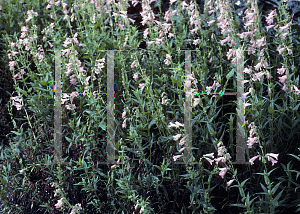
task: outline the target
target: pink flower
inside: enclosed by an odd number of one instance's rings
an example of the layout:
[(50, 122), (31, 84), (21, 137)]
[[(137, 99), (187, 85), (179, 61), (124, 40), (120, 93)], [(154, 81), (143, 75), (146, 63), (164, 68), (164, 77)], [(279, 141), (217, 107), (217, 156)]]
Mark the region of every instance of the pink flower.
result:
[(185, 137), (181, 139), (179, 145), (183, 146), (185, 142)]
[(222, 178), (223, 179), (227, 171), (227, 168), (219, 168), (220, 171), (219, 174)]
[(66, 108), (69, 110), (75, 110), (76, 109), (76, 105), (74, 104), (68, 104), (70, 105), (66, 105)]
[(177, 159), (183, 156), (184, 155), (175, 155), (177, 156), (173, 156), (173, 160), (176, 162)]
[(186, 148), (184, 147), (180, 149), (179, 152), (181, 152)]
[(146, 83), (141, 83), (140, 82), (139, 87), (141, 90), (142, 91), (143, 91), (145, 84)]
[(217, 20), (212, 20), (206, 23), (208, 23), (208, 27), (209, 26)]
[(288, 34), (289, 33), (285, 33), (281, 35), (282, 39), (286, 39), (285, 38)]
[(253, 105), (249, 103), (244, 103), (243, 106), (244, 110), (247, 106)]
[(234, 179), (233, 179), (227, 182), (227, 184), (228, 188), (230, 186), (232, 185), (230, 184), (234, 183), (232, 182), (236, 180)]
[(286, 31), (289, 29), (289, 24), (286, 25), (282, 27), (278, 27), (280, 28), (279, 31), (279, 32)]
[(260, 73), (255, 73), (253, 76), (252, 80), (255, 81), (262, 79), (260, 78), (265, 74), (262, 72), (258, 72)]
[(279, 154), (269, 153), (268, 154), (267, 152), (266, 157), (269, 159), (267, 160), (272, 162), (272, 167), (275, 163), (279, 162), (277, 161), (278, 159)]
[(256, 155), (258, 156), (255, 156), (250, 159), (249, 158), (249, 162), (252, 164), (250, 165), (253, 165), (255, 160), (259, 157), (259, 160), (261, 160), (261, 156), (260, 155)]
[(248, 141), (247, 146), (248, 144), (248, 148), (252, 148), (253, 144), (256, 143), (258, 138), (256, 137), (251, 138), (253, 137), (249, 137), (247, 143)]
[(259, 40), (257, 40), (257, 44), (258, 48), (261, 48), (261, 46), (266, 45), (265, 41), (265, 37), (264, 37)]
[(294, 87), (295, 93), (298, 94), (300, 93), (300, 91), (295, 85)]
[(273, 25), (268, 25), (270, 26), (266, 26), (267, 31), (271, 28), (275, 26)]
[(79, 203), (74, 206), (76, 207), (73, 207), (70, 214), (74, 214), (80, 210), (82, 209), (81, 204)]
[(135, 61), (131, 64), (131, 68), (138, 67), (138, 63), (139, 62)]
[(179, 140), (179, 139), (182, 135), (183, 134), (178, 134), (173, 136), (173, 140), (175, 141)]
[(283, 75), (285, 76), (279, 77), (279, 81), (280, 79), (279, 83), (280, 82), (283, 84), (287, 78), (287, 75)]
[(162, 98), (162, 104), (165, 105), (166, 105), (167, 101), (167, 99)]
[(279, 69), (277, 69), (277, 73), (281, 75), (285, 74), (283, 73), (288, 69), (283, 67)]
[(122, 126), (122, 128), (126, 128), (126, 122), (127, 118), (123, 121)]
[(23, 106), (21, 102), (22, 102), (22, 99), (21, 99), (17, 97), (12, 97), (9, 99), (13, 100), (13, 105), (18, 109), (16, 110), (21, 110), (22, 106)]
[(200, 98), (195, 98), (194, 101), (193, 107), (195, 107), (199, 104)]
[(214, 160), (216, 163), (217, 164), (221, 161), (223, 163), (227, 162), (226, 161), (226, 158), (224, 157), (218, 157), (220, 158), (215, 158)]
[(20, 70), (21, 74), (25, 74), (26, 73), (24, 69), (22, 69)]
[(58, 200), (57, 204), (55, 204), (56, 209), (60, 209), (63, 205), (64, 203), (63, 202), (63, 198), (60, 198), (62, 199)]
[(122, 114), (122, 119), (125, 117), (126, 113), (125, 108)]

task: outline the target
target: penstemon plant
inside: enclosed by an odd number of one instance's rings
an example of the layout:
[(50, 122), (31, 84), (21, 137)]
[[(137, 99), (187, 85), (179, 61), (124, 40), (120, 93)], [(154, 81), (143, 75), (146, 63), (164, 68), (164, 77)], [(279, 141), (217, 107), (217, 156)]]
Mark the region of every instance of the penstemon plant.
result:
[[(80, 0), (73, 3), (58, 1), (43, 2), (43, 12), (47, 17), (44, 28), (37, 26), (40, 15), (35, 7), (27, 11), (26, 19), (19, 24), (21, 31), (12, 39), (5, 37), (8, 46), (7, 61), (12, 74), (17, 95), (11, 96), (10, 115), (14, 125), (13, 138), (9, 146), (1, 154), (2, 184), (8, 184), (7, 180), (13, 179), (13, 190), (21, 195), (16, 202), (11, 202), (8, 208), (14, 212), (35, 212), (108, 213), (219, 213), (224, 209), (228, 213), (276, 213), (288, 208), (288, 204), (299, 205), (299, 192), (291, 190), (299, 186), (292, 176), (290, 162), (284, 166), (287, 151), (295, 152), (295, 148), (291, 148), (299, 131), (299, 76), (296, 77), (297, 68), (292, 59), (294, 50), (292, 42), (291, 21), (284, 2), (266, 18), (267, 25), (263, 27), (257, 1), (248, 0), (245, 15), (245, 32), (239, 33), (231, 3), (223, 0), (205, 2), (203, 15), (196, 3), (171, 0), (163, 18), (159, 0), (158, 5), (160, 13), (157, 19), (152, 9), (154, 1), (117, 1)], [(217, 104), (233, 77), (242, 54), (249, 65), (243, 70), (248, 79), (244, 80), (246, 91), (243, 95), (247, 131), (245, 148), (250, 167), (240, 167), (233, 164), (234, 155), (229, 152), (227, 147), (233, 148), (233, 138), (228, 142), (223, 141), (225, 129), (234, 130), (232, 114), (228, 124), (211, 122), (218, 117)], [(116, 164), (104, 166), (99, 163), (105, 160), (106, 135), (104, 122), (106, 105), (105, 99), (96, 93), (105, 92), (107, 56), (105, 50), (119, 50), (115, 62), (116, 103), (115, 120), (117, 127), (116, 132), (119, 139), (115, 144), (119, 156)], [(63, 85), (62, 89), (63, 121), (63, 145), (66, 156), (62, 165), (53, 165), (53, 118), (54, 98), (53, 55), (46, 53), (49, 49), (62, 51), (62, 79)], [(183, 116), (187, 98), (182, 95), (188, 85), (192, 86), (192, 113), (194, 161), (199, 160), (198, 164), (175, 166), (176, 161), (185, 158), (183, 153), (187, 148)], [(182, 53), (191, 41), (196, 49), (197, 62), (193, 64), (191, 74), (184, 77)], [(147, 29), (140, 35), (133, 19), (127, 13), (129, 7), (133, 8), (141, 4), (142, 25)], [(25, 114), (25, 123), (18, 128), (12, 113), (12, 106)], [(217, 204), (216, 199), (222, 191), (230, 194), (224, 197), (223, 208)], [(287, 177), (281, 176), (276, 183), (276, 170), (287, 173)], [(146, 42), (146, 54), (138, 48), (142, 41)], [(0, 195), (3, 201), (7, 188), (3, 188)], [(29, 198), (29, 207), (23, 202)], [(39, 185), (35, 180), (44, 180)], [(283, 183), (289, 183), (286, 189)]]

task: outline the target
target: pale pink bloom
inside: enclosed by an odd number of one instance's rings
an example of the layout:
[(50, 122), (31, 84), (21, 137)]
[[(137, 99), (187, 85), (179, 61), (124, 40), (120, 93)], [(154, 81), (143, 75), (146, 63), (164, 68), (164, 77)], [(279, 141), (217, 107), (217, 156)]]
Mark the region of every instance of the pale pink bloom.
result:
[(252, 80), (255, 81), (262, 79), (260, 78), (265, 74), (262, 72), (258, 72), (260, 73), (255, 73), (253, 76)]
[(175, 35), (169, 32), (168, 37), (170, 38), (175, 36)]
[(184, 127), (183, 126), (183, 125), (177, 121), (176, 120), (175, 124), (171, 122), (170, 122), (168, 127), (174, 127), (178, 128), (180, 126)]
[(206, 23), (208, 23), (208, 27), (209, 26), (217, 20), (212, 20)]
[(79, 203), (74, 206), (76, 207), (73, 207), (70, 214), (74, 214), (78, 211), (82, 209), (81, 204)]
[(178, 134), (173, 136), (173, 140), (175, 141), (179, 140), (179, 139), (182, 135), (183, 134)]
[(20, 70), (21, 74), (25, 74), (26, 73), (24, 69), (22, 69)]
[(214, 153), (211, 153), (203, 155), (204, 157), (208, 157), (214, 159)]
[(271, 28), (275, 26), (273, 25), (268, 25), (270, 26), (266, 26), (267, 31)]
[(253, 165), (255, 160), (256, 160), (258, 157), (260, 161), (261, 160), (261, 156), (260, 155), (256, 155), (258, 156), (255, 156), (250, 159), (249, 158), (249, 163), (250, 161), (251, 165)]
[(135, 61), (131, 64), (131, 68), (138, 67), (138, 63), (139, 62)]
[(258, 138), (256, 137), (251, 138), (253, 137), (249, 137), (247, 143), (248, 141), (247, 146), (248, 144), (248, 148), (252, 148), (253, 144), (256, 143)]
[(265, 41), (265, 37), (264, 37), (259, 40), (257, 40), (257, 42), (258, 48), (259, 48), (264, 45), (266, 45)]
[(18, 109), (16, 110), (21, 110), (22, 106), (23, 106), (21, 102), (22, 102), (22, 99), (21, 99), (17, 97), (12, 97), (9, 99), (13, 100), (13, 105)]
[(185, 137), (181, 139), (179, 145), (183, 146), (185, 142)]
[(224, 157), (218, 157), (220, 158), (216, 158), (214, 159), (217, 165), (220, 161), (223, 163), (227, 162), (226, 161), (226, 158)]
[[(279, 154), (269, 153), (268, 153), (265, 155), (269, 158), (270, 157), (275, 158), (277, 161), (278, 159)], [(270, 159), (268, 159), (268, 160), (269, 160)]]
[(18, 72), (17, 74), (13, 76), (14, 79), (18, 78), (16, 79), (21, 79), (22, 78)]
[(285, 74), (283, 73), (288, 69), (283, 67), (279, 69), (277, 69), (277, 73), (281, 75)]
[(56, 209), (58, 209), (62, 207), (64, 203), (63, 202), (63, 198), (59, 199), (61, 200), (58, 200), (57, 204), (55, 204)]
[(262, 63), (260, 61), (255, 67), (254, 65), (255, 69), (255, 70), (259, 70), (262, 66)]
[(203, 157), (208, 161), (210, 161), (208, 162), (212, 165), (214, 161), (214, 160), (211, 159), (207, 157)]
[(233, 179), (227, 182), (227, 184), (228, 188), (230, 186), (232, 185), (230, 184), (234, 183), (232, 182), (236, 180), (234, 179)]
[(64, 42), (63, 46), (66, 47), (72, 43), (70, 38), (66, 38), (65, 42)]
[(292, 54), (292, 50), (288, 48), (287, 48), (289, 56), (290, 55)]
[(184, 155), (175, 155), (177, 156), (173, 156), (173, 160), (175, 161), (179, 158), (183, 156)]
[(148, 31), (149, 29), (148, 28), (144, 31), (143, 36), (143, 38), (146, 39), (148, 35), (149, 32)]
[(245, 80), (241, 81), (242, 84), (244, 84), (250, 81), (251, 80)]
[(111, 168), (112, 169), (116, 167), (116, 165), (112, 165)]
[(276, 50), (280, 53), (279, 54), (283, 53), (281, 52), (284, 51), (285, 48), (284, 47), (283, 48), (279, 48)]
[(177, 121), (174, 123), (178, 126), (176, 127), (181, 126), (183, 127), (183, 125)]
[(70, 75), (70, 82), (72, 85), (76, 85), (77, 83), (77, 81), (75, 77), (76, 77), (76, 75), (72, 75), (71, 77)]
[(270, 88), (269, 89), (269, 94), (273, 93), (272, 92)]
[(287, 78), (287, 75), (283, 75), (285, 76), (279, 77), (279, 82), (281, 82), (283, 84)]
[(222, 146), (218, 148), (218, 156), (222, 156), (226, 150), (225, 147), (226, 146)]
[(66, 105), (66, 108), (69, 110), (75, 110), (76, 109), (76, 105), (74, 104), (68, 104), (70, 105)]
[(244, 109), (248, 106), (253, 105), (249, 103), (244, 103), (243, 105)]
[(282, 89), (282, 90), (286, 91), (287, 89), (286, 83), (284, 83), (284, 85)]
[(162, 44), (163, 39), (160, 39), (156, 38), (156, 40), (155, 44), (160, 45), (161, 42)]
[(125, 108), (122, 114), (122, 119), (125, 117), (126, 113)]
[(162, 104), (165, 105), (166, 105), (168, 100), (163, 98), (162, 99)]
[(298, 94), (300, 93), (300, 91), (295, 85), (294, 87), (295, 93)]
[(167, 59), (165, 59), (164, 62), (166, 65), (170, 65), (172, 63)]
[(250, 74), (251, 70), (252, 69), (246, 68), (244, 69), (244, 73), (246, 73)]
[(194, 101), (193, 107), (196, 107), (199, 103), (200, 102), (200, 98), (195, 98)]
[(2, 10), (2, 6), (0, 4), (0, 10)]
[(285, 39), (288, 34), (289, 33), (285, 33), (281, 35), (282, 39)]
[(122, 128), (126, 128), (126, 122), (127, 118), (123, 121), (122, 126)]
[(279, 31), (279, 32), (286, 31), (289, 29), (289, 24), (286, 25), (282, 27), (278, 27), (280, 28)]
[(187, 2), (183, 1), (181, 2), (182, 10), (185, 10), (185, 7), (189, 5), (185, 3)]
[(229, 41), (230, 37), (229, 36), (225, 39), (224, 40), (220, 40), (221, 42), (222, 47), (223, 46), (225, 42)]
[(179, 152), (181, 152), (186, 148), (184, 147), (180, 149)]
[(145, 84), (146, 83), (141, 83), (140, 82), (139, 87), (141, 90), (142, 91), (143, 91)]
[(9, 62), (10, 70), (13, 71), (14, 69), (14, 67), (16, 63), (16, 61), (11, 61)]
[(227, 170), (226, 166), (225, 168), (219, 168), (220, 171), (219, 174), (222, 178), (223, 179), (227, 171)]
[(210, 10), (209, 12), (208, 10), (208, 12), (210, 16), (212, 12), (213, 14), (214, 10)]

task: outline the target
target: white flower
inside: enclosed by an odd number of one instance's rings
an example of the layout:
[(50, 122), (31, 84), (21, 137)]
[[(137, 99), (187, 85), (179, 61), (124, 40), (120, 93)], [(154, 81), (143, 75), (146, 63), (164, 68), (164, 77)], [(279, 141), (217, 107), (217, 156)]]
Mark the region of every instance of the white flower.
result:
[(57, 204), (55, 204), (56, 209), (58, 209), (62, 207), (63, 205), (63, 198), (59, 199), (61, 200), (58, 200)]

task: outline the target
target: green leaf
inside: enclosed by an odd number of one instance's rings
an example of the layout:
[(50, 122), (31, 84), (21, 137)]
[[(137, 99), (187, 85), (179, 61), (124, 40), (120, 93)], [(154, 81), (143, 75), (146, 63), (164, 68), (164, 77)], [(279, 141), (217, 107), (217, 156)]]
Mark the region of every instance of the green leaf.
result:
[(80, 118), (79, 116), (79, 119), (76, 124), (76, 127), (79, 127), (80, 123), (81, 116)]
[(7, 181), (0, 177), (0, 180), (3, 184), (7, 184)]
[(68, 142), (72, 143), (72, 140), (69, 138), (65, 136), (65, 138)]
[(41, 81), (39, 82), (43, 85), (47, 85), (47, 82), (43, 81)]
[(27, 91), (20, 89), (21, 94), (22, 92), (27, 98)]
[(106, 125), (102, 120), (101, 123), (99, 125), (100, 128), (105, 131), (106, 129)]
[(155, 122), (153, 118), (148, 127), (149, 130), (151, 127), (152, 127)]
[(20, 134), (21, 136), (21, 133), (14, 131), (10, 131), (13, 133), (19, 136)]
[(281, 183), (280, 181), (279, 183), (275, 185), (275, 186), (272, 190), (272, 194), (273, 196)]
[(230, 79), (234, 74), (234, 69), (235, 71), (234, 67), (226, 76), (227, 79)]
[(271, 106), (268, 106), (268, 113), (273, 114), (275, 111)]
[(53, 99), (53, 97), (49, 95), (45, 95), (45, 97), (49, 99)]

